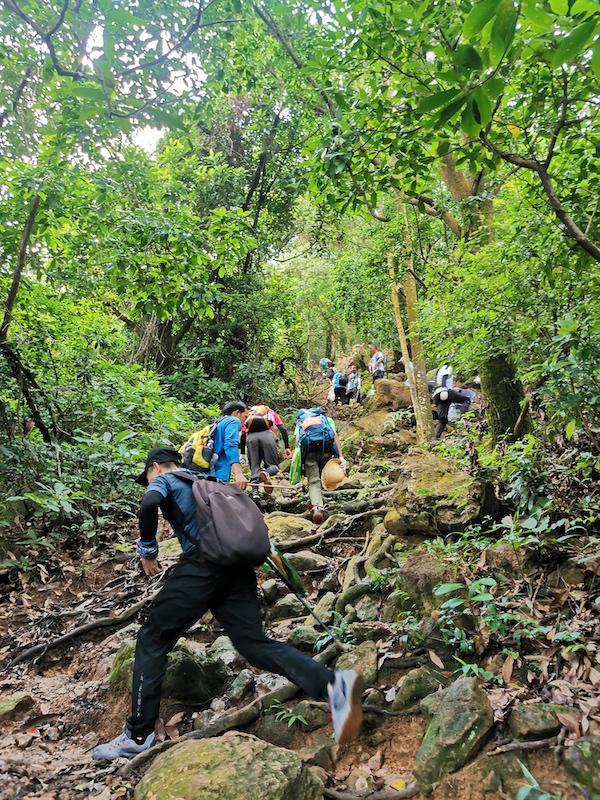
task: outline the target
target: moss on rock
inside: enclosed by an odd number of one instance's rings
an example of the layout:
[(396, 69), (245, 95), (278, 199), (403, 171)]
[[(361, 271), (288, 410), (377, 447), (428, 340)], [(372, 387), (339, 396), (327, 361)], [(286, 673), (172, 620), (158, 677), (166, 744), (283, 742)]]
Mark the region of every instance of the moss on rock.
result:
[(322, 784), (303, 764), (295, 753), (270, 744), (247, 734), (229, 733), (213, 739), (185, 741), (157, 756), (135, 789), (134, 800), (320, 800), (322, 796)]
[[(202, 702), (214, 698), (223, 689), (228, 678), (227, 670), (222, 662), (209, 656), (192, 650), (184, 641), (180, 640), (168, 657), (168, 664), (162, 687), (162, 696), (186, 699), (195, 702)], [(136, 644), (132, 639), (123, 643), (115, 656), (108, 680), (109, 687), (114, 691), (129, 691), (131, 687)]]

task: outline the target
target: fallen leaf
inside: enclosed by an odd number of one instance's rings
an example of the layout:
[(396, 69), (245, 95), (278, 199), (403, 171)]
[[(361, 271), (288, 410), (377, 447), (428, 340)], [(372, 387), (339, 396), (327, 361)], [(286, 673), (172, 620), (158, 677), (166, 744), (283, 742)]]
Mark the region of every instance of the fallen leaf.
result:
[(397, 778), (393, 783), (389, 784), (391, 788), (395, 790), (400, 791), (406, 788), (406, 781), (401, 778)]
[(168, 738), (172, 740), (177, 740), (179, 737), (179, 732), (178, 725), (183, 719), (186, 713), (182, 712), (178, 712), (169, 719), (169, 721), (165, 725), (165, 732)]
[(563, 725), (571, 732), (575, 734), (576, 736), (580, 736), (580, 730), (579, 717), (574, 714), (563, 712), (557, 712), (556, 716), (561, 723)]
[(388, 689), (385, 693), (385, 699), (387, 703), (393, 702), (396, 696), (396, 688), (395, 686)]
[(428, 653), (430, 660), (438, 667), (443, 670), (444, 669), (444, 665), (440, 658), (439, 657), (433, 650), (429, 650)]
[(512, 676), (514, 665), (514, 659), (512, 655), (508, 655), (502, 666), (502, 675), (505, 685), (508, 686), (510, 682)]

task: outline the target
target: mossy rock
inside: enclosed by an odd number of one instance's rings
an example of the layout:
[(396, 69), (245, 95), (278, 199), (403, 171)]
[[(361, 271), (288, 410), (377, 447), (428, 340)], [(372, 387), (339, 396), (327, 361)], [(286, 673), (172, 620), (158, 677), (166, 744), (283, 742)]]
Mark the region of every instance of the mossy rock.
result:
[[(309, 732), (313, 731), (328, 725), (331, 719), (330, 714), (319, 705), (309, 700), (303, 700), (293, 707), (293, 714), (299, 716), (305, 720), (306, 724), (301, 724), (302, 730)], [(328, 742), (331, 746), (331, 741)]]
[[(219, 660), (192, 650), (184, 641), (180, 640), (168, 657), (167, 669), (162, 686), (162, 696), (179, 698), (195, 702), (202, 702), (212, 699), (222, 691), (228, 679), (228, 673), (223, 663)], [(129, 691), (131, 687), (136, 641), (128, 640), (122, 644), (114, 658), (108, 681), (109, 688), (114, 691)]]
[(423, 551), (417, 551), (400, 564), (395, 574), (397, 591), (404, 593), (404, 597), (397, 594), (397, 602), (405, 611), (413, 605), (426, 613), (430, 613), (440, 605), (447, 598), (436, 596), (434, 592), (437, 585), (452, 581), (454, 577), (454, 573), (448, 565)]
[(563, 762), (567, 771), (579, 785), (591, 791), (595, 796), (600, 793), (600, 736), (596, 735), (580, 739), (571, 746), (564, 749), (563, 754)]
[(466, 763), (483, 745), (493, 726), (493, 711), (488, 697), (473, 678), (461, 677), (446, 688), (421, 700), (420, 706), (429, 718), (428, 725), (415, 759), (415, 774), (421, 787), (430, 786), (439, 780), (443, 774), (456, 771)]
[(25, 692), (18, 692), (0, 698), (0, 722), (15, 719), (21, 713), (26, 711), (32, 707), (34, 703), (32, 696)]
[(136, 787), (134, 795), (135, 800), (322, 800), (322, 783), (305, 767), (294, 752), (278, 747), (246, 734), (230, 732), (216, 738), (186, 741), (157, 756)]
[(317, 641), (321, 638), (322, 634), (316, 630), (316, 628), (311, 625), (305, 624), (294, 628), (288, 636), (286, 641), (297, 648), (306, 652), (312, 652)]
[(268, 528), (270, 539), (274, 542), (284, 542), (309, 535), (312, 531), (313, 525), (312, 521), (297, 515), (280, 512), (274, 512), (265, 516), (264, 518)]
[(521, 704), (513, 708), (509, 718), (509, 727), (514, 737), (518, 739), (538, 739), (552, 736), (559, 732), (562, 724), (556, 715), (558, 713), (573, 714), (573, 709), (567, 706), (556, 704), (534, 703), (532, 704)]
[(386, 529), (395, 535), (409, 535), (416, 534), (434, 536), (464, 529), (482, 518), (484, 514), (495, 514), (497, 504), (491, 485), (474, 478), (456, 467), (452, 462), (433, 453), (428, 453), (416, 448), (411, 448), (402, 460), (398, 482), (392, 501), (396, 514), (387, 514)]
[(405, 676), (398, 690), (392, 705), (392, 710), (396, 711), (401, 710), (405, 710), (414, 706), (419, 701), (447, 685), (448, 681), (440, 672), (428, 667), (424, 666), (410, 670)]
[(336, 670), (354, 670), (362, 675), (367, 686), (373, 685), (377, 679), (377, 669), (378, 653), (377, 648), (374, 642), (367, 640), (358, 645), (351, 650), (341, 655), (336, 662)]

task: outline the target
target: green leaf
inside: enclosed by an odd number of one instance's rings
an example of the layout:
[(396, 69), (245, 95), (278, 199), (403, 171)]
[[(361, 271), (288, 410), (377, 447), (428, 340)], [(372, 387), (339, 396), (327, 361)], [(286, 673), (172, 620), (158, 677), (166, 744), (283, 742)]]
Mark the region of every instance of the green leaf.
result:
[(464, 44), (459, 44), (452, 55), (452, 59), (455, 64), (466, 69), (473, 70), (477, 70), (481, 69), (483, 65), (481, 57), (477, 51), (472, 45)]
[(416, 108), (417, 113), (425, 113), (436, 109), (446, 104), (450, 100), (454, 98), (461, 91), (458, 89), (448, 89), (422, 98)]
[(553, 12), (558, 15), (567, 15), (568, 11), (568, 0), (550, 0), (550, 7)]
[(510, 45), (514, 36), (518, 16), (518, 12), (514, 5), (513, 0), (501, 0), (497, 10), (491, 32), (490, 51), (492, 62), (496, 64), (500, 61)]
[(577, 424), (576, 420), (570, 420), (565, 429), (565, 435), (569, 441), (572, 437), (576, 429), (577, 425)]
[(478, 87), (473, 94), (473, 99), (476, 105), (476, 116), (478, 116), (481, 127), (484, 127), (491, 120), (492, 114), (492, 109), (491, 104), (486, 92), (485, 83), (484, 86)]
[(474, 138), (478, 136), (481, 129), (481, 126), (475, 117), (473, 107), (473, 102), (469, 101), (465, 107), (461, 119), (461, 128), (469, 137)]
[(449, 599), (442, 603), (441, 608), (445, 610), (449, 610), (460, 607), (464, 606), (464, 602), (461, 598), (455, 597)]
[(483, 3), (476, 0), (475, 4), (465, 19), (463, 25), (462, 34), (467, 40), (477, 35), (492, 18), (496, 12), (499, 0), (483, 0)]
[(596, 21), (592, 19), (586, 21), (573, 30), (566, 38), (562, 40), (552, 57), (552, 64), (556, 67), (564, 63), (569, 63), (573, 62), (583, 49), (593, 34), (595, 29)]
[(458, 97), (439, 111), (439, 124), (443, 125), (454, 117), (463, 107), (467, 99), (466, 94), (460, 94)]
[(439, 585), (435, 588), (434, 593), (437, 596), (442, 596), (451, 592), (456, 591), (460, 589), (464, 589), (464, 585), (459, 583), (446, 583)]
[(592, 71), (597, 79), (600, 79), (600, 40), (594, 43), (593, 53), (591, 61), (591, 67)]

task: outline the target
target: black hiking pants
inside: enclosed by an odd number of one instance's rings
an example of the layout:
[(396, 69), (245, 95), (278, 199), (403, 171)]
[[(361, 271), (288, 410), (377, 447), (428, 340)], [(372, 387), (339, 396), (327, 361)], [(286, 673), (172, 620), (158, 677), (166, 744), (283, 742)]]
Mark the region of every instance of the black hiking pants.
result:
[[(279, 472), (279, 458), (277, 445), (273, 431), (261, 431), (263, 432), (247, 433), (247, 450), (250, 469), (250, 480), (252, 484), (258, 483), (260, 470), (263, 464), (268, 475), (273, 476)], [(252, 490), (252, 494), (258, 494), (258, 487), (253, 485)]]
[(334, 388), (335, 404), (340, 403), (343, 405), (348, 405), (350, 398), (346, 393), (346, 386), (340, 386)]
[(133, 737), (144, 737), (153, 731), (155, 722), (159, 715), (161, 687), (166, 670), (168, 654), (185, 631), (203, 616), (207, 610), (211, 610), (238, 651), (250, 664), (263, 670), (282, 675), (297, 685), (309, 696), (318, 699), (325, 699), (327, 695), (327, 684), (333, 680), (333, 672), (289, 645), (268, 638), (263, 630), (258, 603), (255, 571), (250, 566), (224, 567), (208, 562), (200, 556), (184, 556), (178, 562), (151, 606), (148, 617), (138, 633), (133, 674), (131, 716), (126, 723)]

